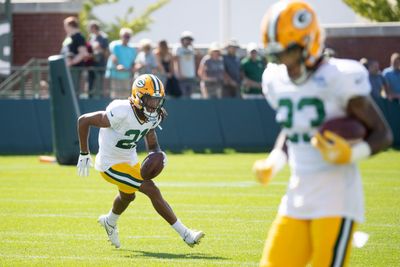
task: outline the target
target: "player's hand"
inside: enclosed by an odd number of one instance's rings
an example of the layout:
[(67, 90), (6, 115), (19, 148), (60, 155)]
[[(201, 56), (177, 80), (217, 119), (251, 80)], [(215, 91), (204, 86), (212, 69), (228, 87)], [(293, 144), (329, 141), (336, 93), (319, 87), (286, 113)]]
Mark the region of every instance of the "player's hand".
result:
[(272, 177), (272, 171), (273, 167), (271, 163), (266, 160), (268, 159), (258, 159), (253, 165), (253, 172), (256, 177), (256, 178), (261, 184), (266, 185), (268, 184)]
[(89, 153), (87, 154), (80, 154), (79, 157), (77, 165), (78, 173), (79, 176), (88, 176), (89, 174), (89, 170), (92, 165), (92, 160), (90, 155)]
[(163, 151), (160, 152), (162, 153), (164, 157), (163, 162), (164, 167), (167, 166), (168, 161), (166, 153)]
[(351, 162), (352, 156), (352, 150), (351, 146), (345, 139), (338, 135), (326, 129), (322, 135), (318, 132), (311, 140), (311, 144), (319, 150), (323, 157), (325, 161), (336, 164), (347, 164)]
[(285, 166), (287, 159), (285, 152), (279, 149), (274, 149), (266, 159), (261, 159), (256, 161), (253, 165), (253, 172), (259, 182), (264, 185), (267, 185), (272, 178)]

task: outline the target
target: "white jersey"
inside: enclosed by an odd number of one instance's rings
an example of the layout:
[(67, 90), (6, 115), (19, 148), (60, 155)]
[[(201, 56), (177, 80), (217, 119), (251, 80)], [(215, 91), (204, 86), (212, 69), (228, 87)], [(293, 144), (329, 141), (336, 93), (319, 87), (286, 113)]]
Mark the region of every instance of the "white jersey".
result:
[(136, 150), (136, 145), (139, 140), (147, 134), (150, 129), (154, 129), (160, 123), (161, 118), (155, 122), (149, 122), (141, 123), (132, 108), (129, 100), (114, 100), (106, 107), (106, 113), (111, 125), (109, 128), (101, 128), (99, 134), (98, 140), (99, 144), (99, 151), (96, 157), (95, 164), (95, 169), (104, 172), (112, 166), (119, 163), (128, 163), (134, 166), (138, 161)]
[(346, 108), (349, 100), (354, 97), (370, 95), (370, 87), (368, 74), (364, 67), (356, 61), (331, 58), (321, 65), (306, 82), (300, 85), (293, 84), (290, 80), (285, 65), (268, 64), (263, 76), (263, 92), (271, 106), (276, 110), (276, 120), (281, 126), (283, 131), (287, 136), (288, 153), (291, 176), (286, 194), (282, 199), (279, 210), (279, 214), (301, 219), (307, 219), (334, 216), (348, 217), (360, 222), (364, 220), (363, 192), (361, 178), (356, 164), (340, 165), (330, 164), (323, 159), (319, 151), (310, 144), (310, 139), (324, 122), (329, 119), (346, 115)]

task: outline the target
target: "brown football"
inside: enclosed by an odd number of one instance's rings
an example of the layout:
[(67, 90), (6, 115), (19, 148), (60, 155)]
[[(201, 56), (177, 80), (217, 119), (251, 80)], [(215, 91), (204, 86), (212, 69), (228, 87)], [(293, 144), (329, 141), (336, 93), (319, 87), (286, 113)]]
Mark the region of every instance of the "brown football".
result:
[(163, 153), (159, 152), (155, 152), (150, 154), (143, 160), (143, 161), (141, 165), (141, 170), (140, 168), (141, 175), (144, 180), (149, 180), (154, 178), (160, 174), (164, 167), (164, 157)]
[(320, 127), (319, 131), (322, 133), (326, 130), (329, 130), (333, 132), (347, 140), (355, 140), (364, 139), (367, 135), (367, 130), (365, 126), (360, 122), (354, 118), (350, 117), (340, 117), (338, 118), (334, 118), (327, 121)]

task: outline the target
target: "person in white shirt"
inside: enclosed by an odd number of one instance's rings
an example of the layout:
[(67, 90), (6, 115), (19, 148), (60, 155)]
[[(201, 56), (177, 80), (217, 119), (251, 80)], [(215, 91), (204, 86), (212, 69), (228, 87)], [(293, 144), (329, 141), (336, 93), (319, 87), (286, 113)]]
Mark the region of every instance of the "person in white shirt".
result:
[(198, 84), (197, 85), (196, 76), (195, 51), (192, 44), (194, 39), (193, 34), (189, 31), (184, 31), (181, 35), (181, 46), (175, 47), (173, 51), (175, 70), (176, 77), (178, 78), (182, 93), (182, 97), (190, 98), (192, 93)]
[[(282, 128), (275, 145), (268, 158), (256, 161), (253, 167), (253, 171), (260, 182), (266, 185), (275, 174), (288, 162), (291, 171), (291, 175), (287, 191), (282, 199), (277, 216), (270, 229), (261, 260), (260, 266), (306, 266), (310, 263), (314, 266), (346, 266), (350, 248), (349, 243), (356, 224), (364, 220), (363, 192), (360, 174), (356, 165), (358, 161), (389, 147), (393, 139), (391, 131), (382, 115), (370, 97), (370, 86), (367, 72), (361, 64), (352, 60), (323, 57), (324, 38), (315, 13), (311, 7), (303, 1), (294, 1), (281, 1), (272, 6), (262, 21), (262, 35), (269, 63), (263, 75), (263, 91), (271, 107), (276, 110), (276, 119)], [(353, 144), (331, 131), (318, 132), (319, 127), (328, 119), (350, 116), (362, 123), (366, 127), (368, 134), (364, 139)]]
[(78, 120), (78, 133), (80, 145), (80, 154), (77, 166), (79, 176), (88, 176), (91, 160), (88, 143), (89, 130), (90, 126), (99, 127), (99, 151), (96, 157), (95, 166), (105, 180), (117, 186), (119, 191), (113, 203), (112, 208), (109, 213), (99, 217), (98, 221), (105, 229), (109, 240), (115, 247), (119, 248), (120, 244), (117, 226), (118, 218), (135, 198), (135, 193), (139, 191), (149, 197), (155, 210), (173, 227), (188, 245), (192, 247), (199, 243), (204, 234), (203, 232), (189, 229), (178, 219), (158, 188), (152, 180), (143, 180), (140, 171), (140, 164), (136, 150), (136, 145), (139, 140), (144, 137), (149, 153), (160, 152), (164, 154), (164, 166), (166, 162), (166, 154), (160, 150), (155, 129), (166, 116), (166, 112), (163, 106), (165, 98), (164, 84), (153, 74), (145, 74), (138, 77), (132, 85), (132, 93), (130, 99), (115, 100), (110, 103), (106, 110), (83, 114)]

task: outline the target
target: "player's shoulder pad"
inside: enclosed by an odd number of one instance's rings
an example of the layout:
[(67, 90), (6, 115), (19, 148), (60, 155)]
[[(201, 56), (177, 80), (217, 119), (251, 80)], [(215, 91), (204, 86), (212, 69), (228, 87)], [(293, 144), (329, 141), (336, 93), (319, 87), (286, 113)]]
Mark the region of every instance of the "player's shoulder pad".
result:
[(263, 73), (262, 77), (262, 81), (264, 94), (267, 93), (264, 91), (268, 89), (270, 83), (274, 80), (281, 80), (288, 79), (287, 73), (286, 71), (286, 67), (282, 64), (279, 65), (274, 63), (268, 63)]
[(333, 68), (337, 71), (332, 71), (331, 74), (335, 76), (332, 78), (339, 79), (337, 78), (349, 79), (353, 80), (354, 78), (355, 83), (359, 83), (364, 79), (368, 79), (368, 72), (367, 70), (362, 64), (355, 60), (347, 59), (339, 59), (333, 58), (329, 60), (329, 64), (331, 64), (331, 68)]
[(346, 74), (352, 75), (357, 74), (368, 74), (367, 70), (362, 64), (355, 60), (347, 59), (341, 59), (331, 58), (330, 61), (332, 65), (336, 66), (339, 72)]
[(335, 84), (342, 81), (348, 81), (353, 80), (357, 84), (362, 82), (363, 80), (368, 79), (368, 72), (362, 64), (357, 61), (349, 59), (344, 59), (330, 58), (326, 63), (321, 66), (317, 72), (315, 77), (319, 77), (324, 79), (328, 84)]
[(122, 120), (123, 119), (127, 116), (129, 111), (130, 111), (131, 107), (129, 100), (113, 100), (107, 107), (106, 109), (107, 115), (110, 121), (118, 120)]
[(282, 64), (268, 63), (264, 71), (263, 75), (263, 79), (270, 79), (283, 78), (283, 76), (288, 76), (284, 74), (287, 74), (285, 65)]

